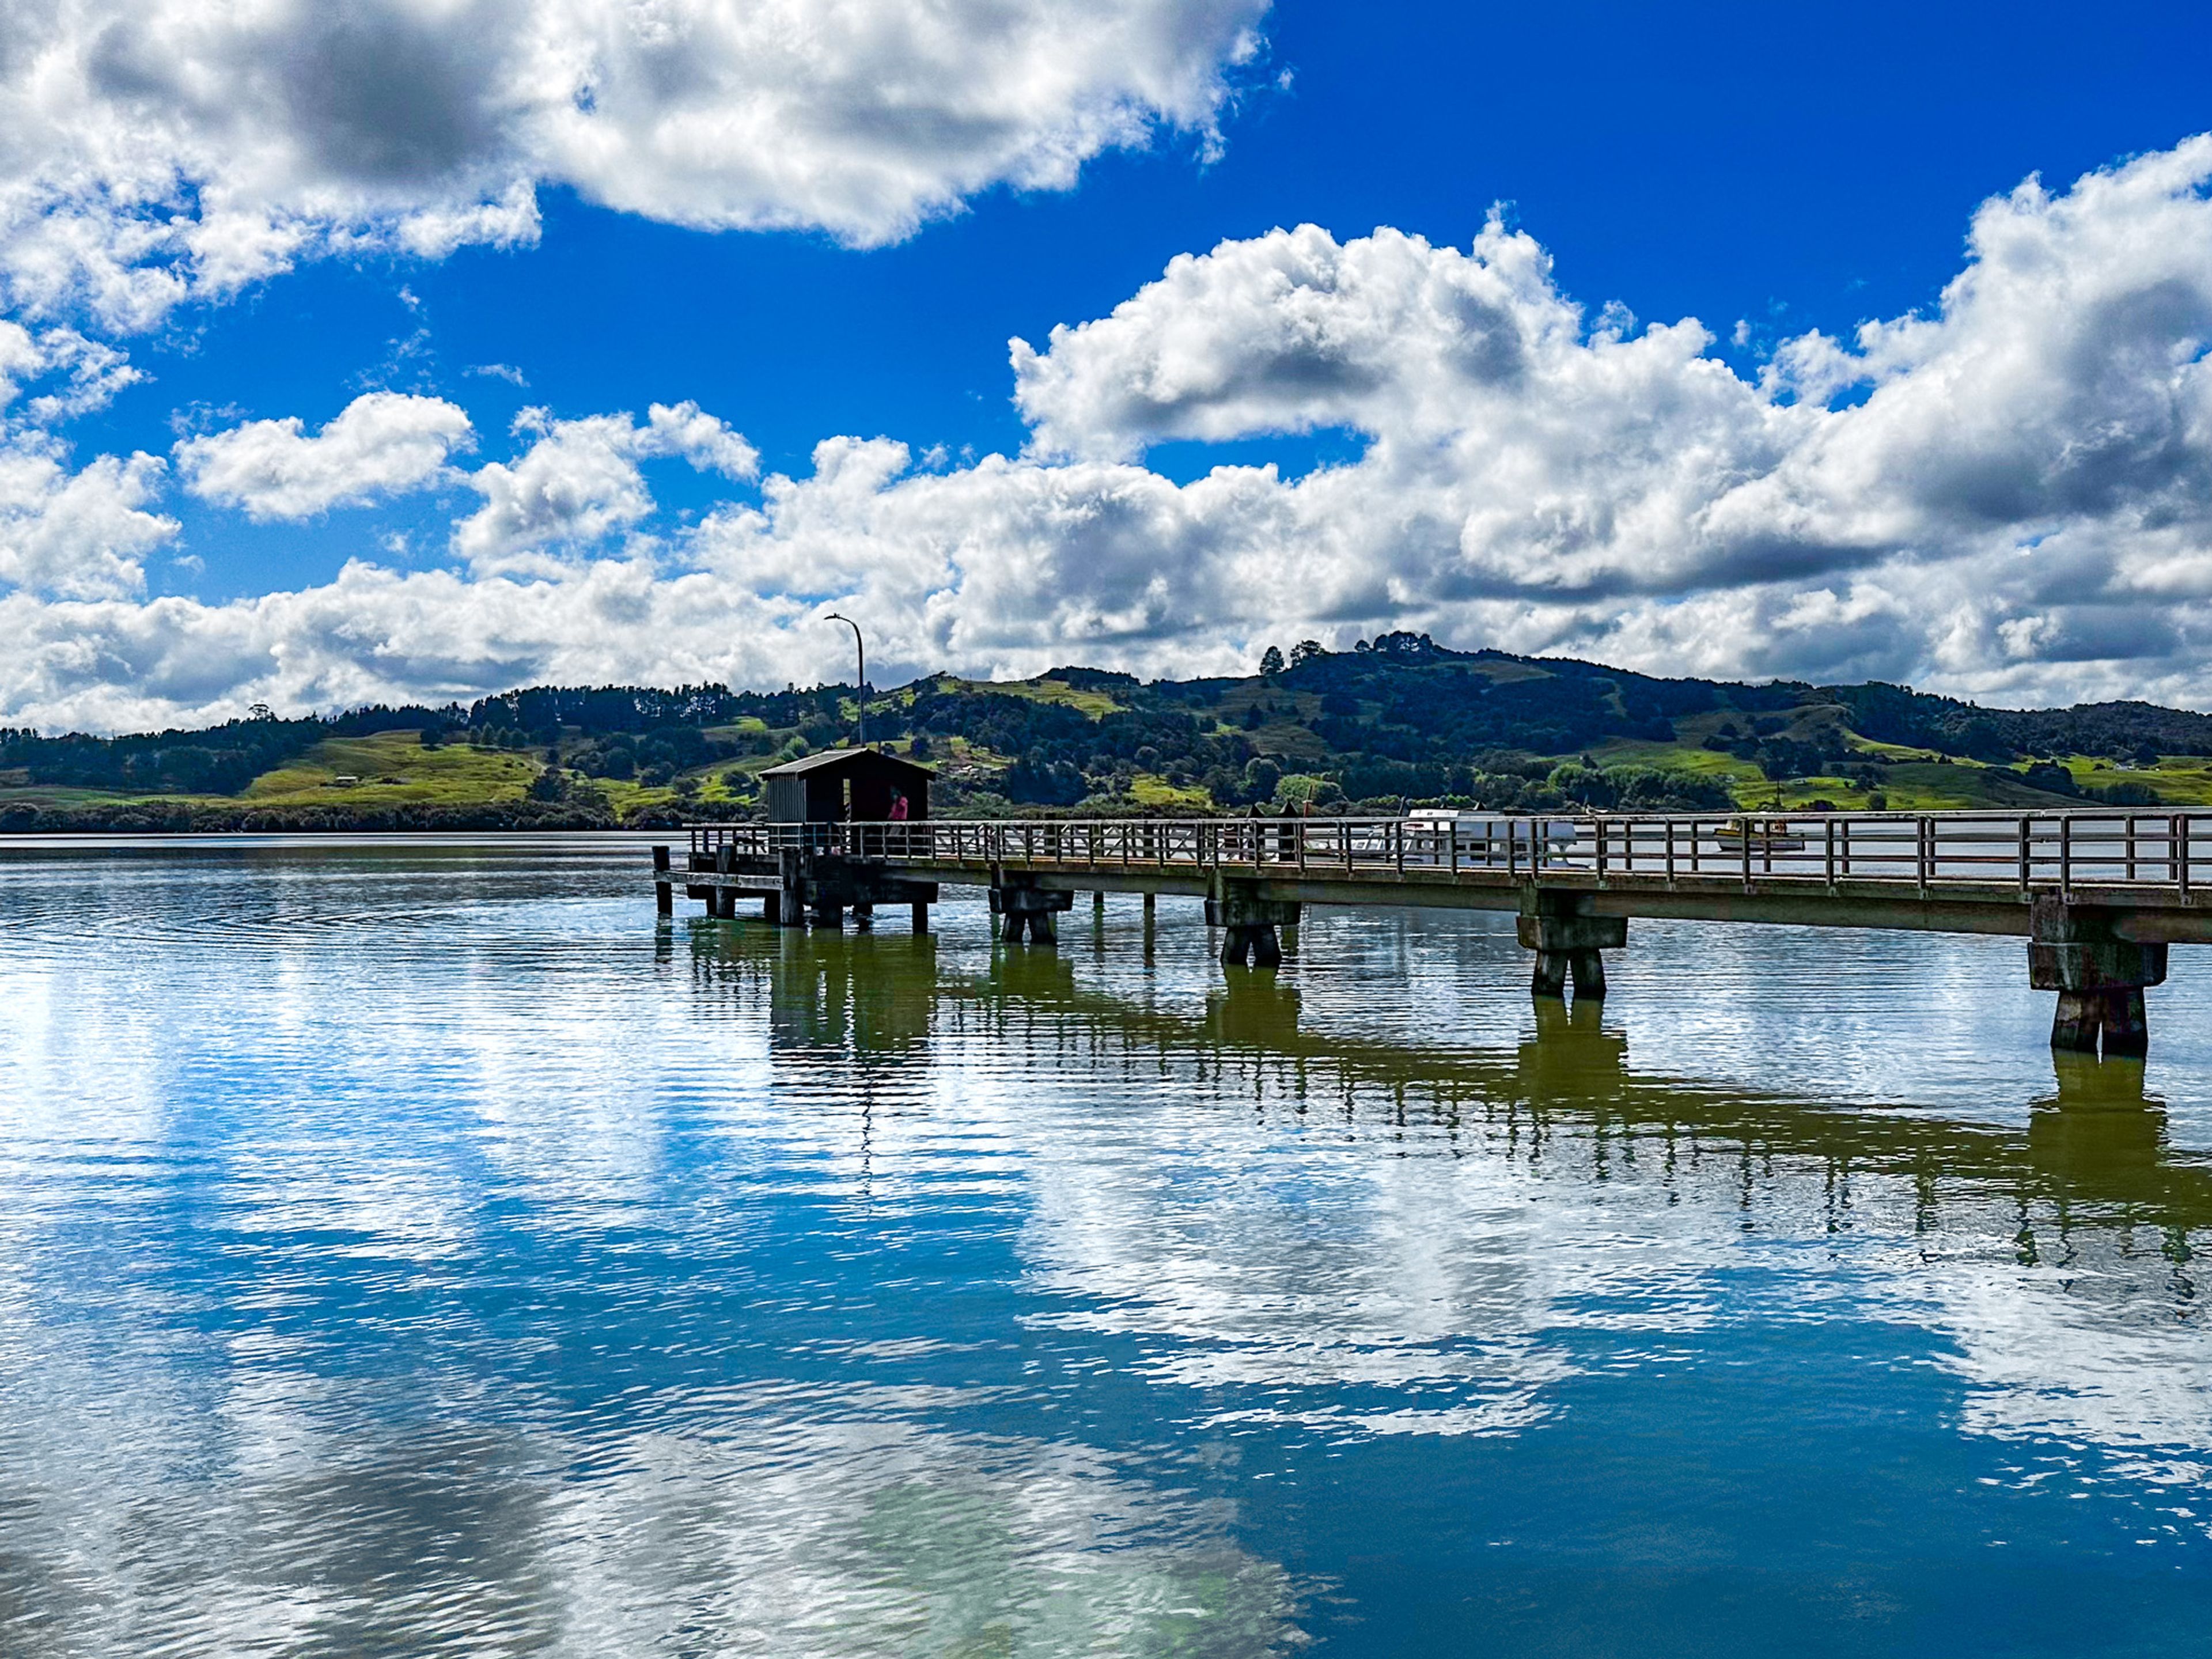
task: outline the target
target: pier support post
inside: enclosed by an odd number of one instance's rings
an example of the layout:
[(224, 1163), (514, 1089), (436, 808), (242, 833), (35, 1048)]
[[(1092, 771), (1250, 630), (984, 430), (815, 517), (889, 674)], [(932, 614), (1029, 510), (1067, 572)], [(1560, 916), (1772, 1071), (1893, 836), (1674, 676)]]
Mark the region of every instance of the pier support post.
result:
[(806, 854), (804, 848), (787, 847), (779, 849), (779, 872), (781, 885), (777, 919), (781, 924), (788, 927), (804, 926), (806, 899)]
[[(714, 854), (694, 850), (687, 853), (685, 872), (687, 875), (694, 875), (712, 871), (714, 867)], [(714, 890), (712, 886), (686, 882), (684, 896), (688, 899), (699, 901), (707, 906), (707, 913), (710, 917), (714, 914), (713, 900)]]
[(1206, 900), (1206, 925), (1224, 929), (1221, 959), (1225, 965), (1274, 968), (1283, 960), (1279, 929), (1297, 927), (1302, 907), (1296, 902), (1261, 898), (1256, 883), (1223, 880), (1217, 896)]
[(995, 875), (990, 891), (990, 908), (998, 922), (999, 936), (1006, 942), (1018, 942), (1026, 934), (1030, 943), (1056, 945), (1055, 915), (1073, 909), (1073, 892), (1049, 890), (1024, 883), (1019, 878), (1000, 872)]
[(2068, 904), (2056, 893), (2039, 895), (2031, 902), (2030, 985), (2058, 993), (2051, 1041), (2055, 1050), (2095, 1054), (2101, 1043), (2106, 1056), (2142, 1056), (2148, 1048), (2143, 988), (2163, 983), (2167, 972), (2167, 945), (2124, 940), (2116, 936), (2114, 912)]
[[(710, 890), (709, 915), (722, 919), (735, 919), (737, 913), (737, 895), (734, 887), (718, 886)], [(715, 868), (718, 874), (728, 874), (735, 872), (736, 849), (733, 844), (725, 843), (717, 849)]]
[(661, 878), (671, 873), (671, 849), (666, 846), (655, 846), (652, 848), (653, 870), (655, 873), (655, 900), (657, 914), (663, 916), (672, 915), (673, 911), (673, 884)]
[(1529, 887), (1523, 891), (1516, 929), (1520, 945), (1535, 953), (1531, 994), (1539, 998), (1563, 998), (1571, 978), (1577, 1000), (1602, 1000), (1607, 992), (1601, 951), (1626, 947), (1626, 918), (1590, 914), (1590, 894)]
[(918, 936), (929, 933), (929, 905), (926, 902), (918, 902), (912, 904), (912, 932)]

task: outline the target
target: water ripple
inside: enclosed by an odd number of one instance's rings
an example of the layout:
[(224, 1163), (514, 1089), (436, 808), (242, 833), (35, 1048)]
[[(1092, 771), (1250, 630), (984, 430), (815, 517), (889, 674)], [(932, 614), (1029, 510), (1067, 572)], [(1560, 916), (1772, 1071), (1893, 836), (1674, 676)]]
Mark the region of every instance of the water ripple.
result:
[(550, 838), (523, 847), (455, 841), (17, 849), (0, 859), (0, 1643), (13, 1654), (1271, 1654), (1321, 1638), (1346, 1653), (1540, 1648), (1610, 1652), (1802, 1650), (1808, 1630), (1903, 1647), (1927, 1621), (1968, 1620), (2029, 1652), (2093, 1628), (2148, 1654), (2191, 1650), (2211, 1563), (2212, 1367), (2194, 1281), (2212, 1206), (2212, 1032), (2186, 951), (2154, 1001), (2150, 1067), (2052, 1067), (2015, 943), (1636, 924), (1602, 1020), (1531, 1008), (1523, 957), (1500, 919), (1316, 914), (1279, 975), (1223, 975), (1191, 906), (1079, 908), (1056, 953), (993, 945), (976, 903), (943, 906), (940, 933), (823, 935), (652, 915), (639, 842)]

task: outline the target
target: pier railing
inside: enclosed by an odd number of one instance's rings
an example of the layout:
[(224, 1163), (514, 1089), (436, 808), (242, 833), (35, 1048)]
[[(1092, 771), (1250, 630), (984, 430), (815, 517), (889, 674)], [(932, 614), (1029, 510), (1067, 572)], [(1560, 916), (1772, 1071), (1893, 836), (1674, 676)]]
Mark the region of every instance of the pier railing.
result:
[(1439, 817), (1246, 817), (700, 825), (690, 831), (693, 853), (770, 858), (786, 848), (939, 869), (1173, 870), (1291, 877), (1512, 882), (1541, 876), (1580, 877), (1604, 885), (1730, 880), (1832, 887), (1872, 882), (1911, 888), (2131, 886), (2188, 898), (2212, 876), (2212, 813), (2108, 810), (2045, 813), (1609, 814)]

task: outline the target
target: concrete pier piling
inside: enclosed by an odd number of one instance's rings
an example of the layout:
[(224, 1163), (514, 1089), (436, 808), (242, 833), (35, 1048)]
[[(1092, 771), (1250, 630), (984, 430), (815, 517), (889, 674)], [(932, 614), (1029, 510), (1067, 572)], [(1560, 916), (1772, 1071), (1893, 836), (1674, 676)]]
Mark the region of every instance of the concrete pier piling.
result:
[(2087, 1053), (2102, 1051), (2106, 1056), (2141, 1056), (2148, 1052), (2148, 1034), (2144, 988), (2165, 982), (2169, 951), (2166, 943), (2129, 940), (2118, 936), (2124, 918), (2111, 911), (2069, 903), (2058, 894), (2039, 896), (2031, 904), (2030, 981), (2033, 988), (2058, 993), (2051, 1042), (2056, 1050)]
[(1261, 897), (1256, 883), (1224, 880), (1217, 895), (1206, 899), (1206, 926), (1224, 929), (1220, 958), (1224, 964), (1273, 968), (1280, 965), (1283, 957), (1279, 929), (1297, 927), (1302, 908), (1298, 902)]
[(1607, 992), (1601, 951), (1626, 947), (1626, 917), (1591, 914), (1591, 895), (1577, 891), (1531, 888), (1524, 890), (1522, 913), (1516, 921), (1520, 945), (1535, 953), (1531, 994), (1539, 998), (1562, 998), (1571, 979), (1577, 1000), (1602, 1000)]
[(1073, 891), (1046, 888), (1014, 874), (1002, 873), (995, 877), (989, 890), (991, 911), (997, 919), (999, 938), (1007, 942), (1019, 942), (1025, 935), (1030, 943), (1054, 945), (1057, 941), (1054, 917), (1073, 908)]

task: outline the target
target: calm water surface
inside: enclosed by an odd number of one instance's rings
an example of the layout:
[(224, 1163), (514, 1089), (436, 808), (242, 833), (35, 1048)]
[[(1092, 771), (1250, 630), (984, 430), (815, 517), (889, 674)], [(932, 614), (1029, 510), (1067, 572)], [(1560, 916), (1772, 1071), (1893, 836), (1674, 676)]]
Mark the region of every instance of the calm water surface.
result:
[(1538, 1018), (1508, 919), (1316, 913), (1279, 975), (1214, 966), (1194, 903), (1165, 900), (1150, 945), (1133, 898), (1068, 917), (1058, 951), (993, 945), (980, 902), (944, 906), (939, 933), (810, 934), (653, 913), (641, 843), (253, 844), (0, 850), (0, 1655), (70, 1655), (2205, 1654), (2212, 1645), (2212, 1343), (2198, 1289), (2212, 1220), (2212, 951), (2176, 951), (2148, 1066), (2054, 1067), (2019, 942), (1634, 925), (1601, 1020)]

